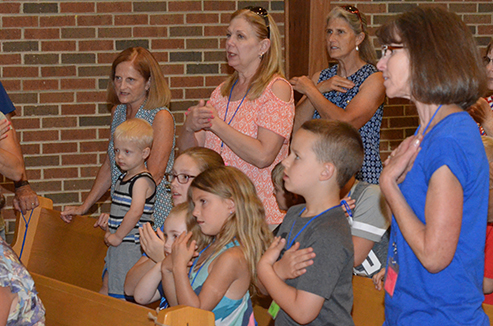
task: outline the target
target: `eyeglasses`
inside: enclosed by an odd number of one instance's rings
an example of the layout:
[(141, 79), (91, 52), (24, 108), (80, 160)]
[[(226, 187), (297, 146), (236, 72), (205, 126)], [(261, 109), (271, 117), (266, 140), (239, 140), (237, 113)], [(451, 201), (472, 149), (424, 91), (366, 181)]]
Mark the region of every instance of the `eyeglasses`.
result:
[(403, 49), (405, 47), (403, 46), (397, 46), (387, 45), (383, 45), (381, 48), (381, 58), (382, 58), (392, 53), (392, 51), (399, 49)]
[(185, 184), (189, 182), (189, 180), (190, 180), (196, 177), (197, 176), (193, 176), (185, 174), (179, 174), (165, 173), (165, 176), (168, 182), (171, 183), (176, 178), (179, 184)]
[(356, 14), (361, 25), (361, 29), (363, 30), (363, 24), (361, 16), (359, 9), (353, 6), (349, 5), (344, 5), (346, 6), (342, 6), (343, 9), (352, 14)]
[(270, 39), (270, 28), (268, 16), (268, 13), (266, 9), (260, 6), (256, 7), (249, 6), (249, 7), (244, 8), (247, 9), (263, 18), (268, 31), (268, 39)]
[(489, 63), (493, 62), (493, 58), (489, 58), (488, 56), (484, 56), (483, 59), (483, 63), (486, 67)]

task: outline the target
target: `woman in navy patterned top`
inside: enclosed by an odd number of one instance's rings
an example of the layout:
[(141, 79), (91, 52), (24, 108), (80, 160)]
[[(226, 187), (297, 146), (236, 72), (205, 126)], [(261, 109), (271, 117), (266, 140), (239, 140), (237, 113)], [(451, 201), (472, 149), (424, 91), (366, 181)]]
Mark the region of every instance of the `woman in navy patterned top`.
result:
[(377, 185), (382, 167), (379, 148), (380, 138), (380, 130), (383, 112), (383, 104), (385, 97), (382, 74), (374, 66), (376, 59), (375, 51), (368, 37), (365, 16), (354, 6), (334, 7), (327, 17), (326, 35), (327, 49), (331, 59), (337, 60), (337, 64), (314, 75), (311, 80), (307, 76), (296, 77), (290, 80), (295, 90), (305, 95), (296, 106), (294, 132), (306, 121), (313, 118), (335, 119), (347, 122), (358, 128), (364, 144), (365, 156), (361, 171), (357, 174), (356, 179)]

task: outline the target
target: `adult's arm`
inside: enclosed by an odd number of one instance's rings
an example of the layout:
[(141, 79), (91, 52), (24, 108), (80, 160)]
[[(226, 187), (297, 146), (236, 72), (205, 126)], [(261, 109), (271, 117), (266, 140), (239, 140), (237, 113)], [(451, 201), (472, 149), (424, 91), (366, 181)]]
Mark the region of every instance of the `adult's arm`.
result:
[[(214, 118), (210, 130), (215, 134), (238, 156), (245, 161), (259, 168), (265, 168), (271, 165), (277, 156), (285, 139), (284, 137), (268, 129), (259, 126), (258, 131), (257, 138), (253, 138), (240, 132), (229, 125), (218, 116), (216, 110), (210, 106), (208, 106), (214, 113)], [(291, 98), (291, 88), (286, 82), (279, 80), (272, 84), (272, 91), (276, 97), (287, 104)]]
[(185, 114), (186, 115), (186, 119), (181, 129), (179, 136), (177, 140), (177, 145), (180, 152), (192, 147), (200, 146), (204, 146), (205, 140), (205, 132), (203, 128), (210, 128), (210, 121), (212, 120), (213, 116), (209, 109), (205, 109), (205, 104), (204, 100), (200, 100), (198, 104), (189, 108)]
[(22, 175), (19, 181), (22, 186), (15, 186), (16, 184), (14, 181), (15, 191), (15, 195), (13, 201), (13, 205), (16, 210), (21, 211), (24, 215), (28, 209), (32, 209), (36, 208), (39, 204), (36, 192), (33, 190), (28, 182), (27, 183), (28, 179), (26, 174), (24, 161), (22, 152), (19, 140), (18, 140), (16, 132), (12, 124), (11, 120), (12, 113), (5, 114), (10, 123), (12, 134), (13, 144), (12, 153), (17, 156), (20, 162), (20, 166), (22, 170)]
[(153, 146), (152, 147), (151, 153), (147, 161), (147, 167), (157, 185), (159, 185), (164, 176), (168, 160), (173, 150), (174, 130), (174, 123), (171, 114), (165, 110), (161, 110), (156, 115), (152, 124), (154, 132)]
[(21, 179), (23, 171), (24, 171), (22, 158), (19, 154), (18, 150), (18, 146), (15, 140), (15, 129), (11, 129), (5, 133), (6, 137), (0, 140), (0, 173), (10, 179), (14, 181), (18, 181)]
[[(368, 122), (374, 114), (378, 108), (383, 103), (385, 96), (385, 88), (383, 85), (383, 77), (381, 72), (376, 72), (369, 76), (360, 87), (359, 91), (347, 106), (345, 110), (332, 103), (323, 96), (322, 92), (330, 91), (325, 84), (321, 85), (317, 85), (311, 80), (305, 77), (305, 80), (299, 81), (304, 84), (303, 89), (303, 93), (309, 100), (313, 108), (317, 110), (323, 119), (330, 119), (343, 121), (349, 123), (358, 129)], [(307, 107), (302, 107), (298, 115), (301, 115), (303, 111), (311, 111), (307, 104), (303, 104)]]
[(11, 292), (10, 287), (4, 287), (0, 286), (0, 303), (1, 301), (0, 308), (0, 326), (4, 326), (7, 325), (8, 317), (10, 313), (12, 303), (14, 299), (17, 295)]
[(452, 260), (456, 250), (460, 234), (461, 228), (463, 205), (463, 190), (459, 181), (446, 165), (440, 167), (432, 175), (429, 182), (425, 206), (425, 224), (419, 220), (407, 202), (399, 188), (397, 180), (401, 177), (402, 173), (414, 159), (418, 151), (418, 146), (409, 146), (411, 137), (404, 142), (404, 146), (397, 149), (394, 156), (388, 162), (382, 173), (380, 180), (381, 189), (389, 205), (405, 239), (423, 266), (431, 273), (439, 272), (448, 266)]
[(493, 112), (488, 102), (483, 98), (479, 98), (476, 103), (471, 106), (467, 110), (477, 123), (479, 123), (483, 128), (485, 132), (488, 136), (493, 136)]

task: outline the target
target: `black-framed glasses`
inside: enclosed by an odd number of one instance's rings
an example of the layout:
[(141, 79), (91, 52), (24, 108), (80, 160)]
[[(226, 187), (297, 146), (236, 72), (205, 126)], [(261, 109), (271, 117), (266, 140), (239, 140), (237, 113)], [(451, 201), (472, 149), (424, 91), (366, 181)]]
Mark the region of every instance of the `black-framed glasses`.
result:
[(362, 30), (363, 28), (363, 24), (361, 16), (359, 9), (351, 5), (346, 5), (341, 7), (343, 8), (343, 9), (352, 14), (356, 14), (361, 24)]
[(259, 6), (257, 7), (250, 6), (245, 8), (246, 9), (247, 9), (263, 18), (268, 31), (268, 37), (270, 40), (270, 27), (269, 23), (268, 14), (267, 10), (264, 8)]
[(493, 58), (489, 58), (488, 56), (484, 56), (483, 58), (483, 62), (484, 66), (486, 66), (490, 63), (493, 62)]
[(165, 176), (168, 182), (171, 183), (176, 178), (179, 184), (185, 184), (189, 182), (189, 180), (190, 180), (196, 177), (197, 176), (193, 176), (185, 174), (181, 174), (165, 173)]
[(397, 46), (387, 45), (383, 45), (381, 48), (381, 56), (382, 58), (388, 55), (393, 51), (398, 49), (402, 49), (405, 47), (403, 46)]

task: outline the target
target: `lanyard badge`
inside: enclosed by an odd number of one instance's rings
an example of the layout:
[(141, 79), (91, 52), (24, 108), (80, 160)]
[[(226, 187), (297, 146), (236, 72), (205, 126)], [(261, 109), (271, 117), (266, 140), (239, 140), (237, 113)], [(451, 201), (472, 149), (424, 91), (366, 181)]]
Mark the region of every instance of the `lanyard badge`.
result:
[(398, 256), (397, 251), (397, 246), (394, 241), (392, 244), (392, 251), (388, 258), (384, 286), (385, 291), (392, 297), (393, 297), (394, 292), (399, 272)]

